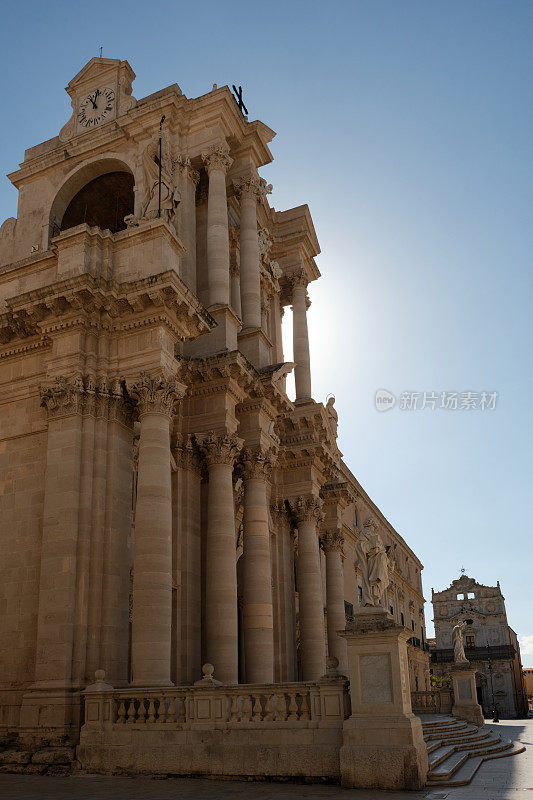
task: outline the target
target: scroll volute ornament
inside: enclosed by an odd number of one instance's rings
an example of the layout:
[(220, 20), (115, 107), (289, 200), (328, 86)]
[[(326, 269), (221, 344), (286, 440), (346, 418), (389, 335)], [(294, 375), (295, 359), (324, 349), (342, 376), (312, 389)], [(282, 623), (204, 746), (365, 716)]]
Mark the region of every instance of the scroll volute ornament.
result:
[(344, 537), (339, 530), (332, 530), (326, 532), (321, 536), (320, 540), (322, 547), (326, 553), (335, 551), (340, 552), (341, 556), (344, 557)]
[(50, 383), (40, 387), (41, 400), (40, 405), (47, 410), (49, 417), (78, 413), (81, 409), (82, 403), (82, 395), (84, 391), (84, 386), (82, 376), (76, 376), (70, 377), (64, 376), (56, 376)]
[(247, 448), (243, 450), (241, 461), (244, 480), (257, 479), (268, 481), (270, 478), (276, 462), (276, 452), (272, 449), (267, 450), (262, 448), (256, 449)]
[(246, 196), (253, 198), (257, 203), (262, 202), (265, 200), (267, 194), (271, 193), (273, 188), (271, 184), (267, 184), (266, 180), (256, 175), (247, 175), (249, 176), (244, 176), (234, 181), (234, 188), (237, 195), (241, 197)]
[(225, 144), (218, 144), (213, 146), (201, 154), (202, 160), (208, 173), (213, 169), (217, 169), (226, 172), (234, 161), (229, 154), (229, 147)]
[(138, 381), (131, 386), (129, 390), (130, 397), (137, 405), (138, 412), (140, 417), (148, 413), (157, 413), (166, 415), (170, 418), (177, 402), (184, 396), (186, 388), (183, 384), (179, 383), (175, 377), (152, 376), (144, 372), (139, 375)]

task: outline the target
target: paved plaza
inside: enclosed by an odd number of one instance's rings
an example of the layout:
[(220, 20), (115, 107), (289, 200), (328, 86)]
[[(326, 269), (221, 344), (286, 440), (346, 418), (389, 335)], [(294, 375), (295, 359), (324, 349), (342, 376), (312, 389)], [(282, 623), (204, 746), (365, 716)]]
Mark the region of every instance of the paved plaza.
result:
[(526, 751), (514, 757), (495, 759), (484, 763), (470, 785), (456, 788), (444, 787), (427, 788), (417, 792), (398, 792), (343, 789), (337, 786), (264, 782), (230, 781), (178, 778), (161, 779), (147, 778), (110, 777), (95, 775), (78, 775), (67, 777), (0, 775), (0, 800), (124, 800), (333, 800), (345, 800), (351, 796), (356, 800), (414, 800), (419, 797), (434, 800), (505, 800), (533, 797), (533, 719), (507, 721), (488, 725), (490, 729), (497, 730), (504, 736), (526, 745)]

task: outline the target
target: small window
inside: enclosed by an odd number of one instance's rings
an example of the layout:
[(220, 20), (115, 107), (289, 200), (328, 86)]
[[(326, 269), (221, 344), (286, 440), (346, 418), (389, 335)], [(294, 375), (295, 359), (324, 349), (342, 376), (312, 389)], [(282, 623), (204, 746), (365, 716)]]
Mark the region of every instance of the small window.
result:
[(468, 592), (467, 595), (467, 599), (475, 599), (475, 593), (473, 592)]
[(465, 597), (464, 593), (458, 593), (457, 596), (457, 600), (461, 600), (466, 598)]
[(402, 626), (405, 626), (404, 615), (402, 611), (401, 613), (401, 622)]
[(470, 649), (475, 647), (475, 635), (471, 634), (467, 634), (465, 638), (466, 640), (466, 649)]
[(392, 604), (389, 608), (390, 612), (390, 614), (394, 616), (394, 610)]
[(412, 622), (412, 629), (414, 633), (415, 630), (415, 624), (414, 620), (410, 621)]
[(354, 619), (354, 608), (353, 604), (346, 601), (344, 601), (345, 612), (345, 616), (350, 619)]
[(362, 587), (360, 586), (358, 586), (358, 605), (361, 606), (362, 606), (363, 602), (363, 596)]

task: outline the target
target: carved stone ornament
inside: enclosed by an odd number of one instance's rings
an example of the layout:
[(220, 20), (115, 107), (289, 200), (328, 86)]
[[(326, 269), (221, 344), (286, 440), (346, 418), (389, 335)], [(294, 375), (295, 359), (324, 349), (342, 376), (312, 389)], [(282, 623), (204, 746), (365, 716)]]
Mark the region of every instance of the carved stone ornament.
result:
[(344, 557), (344, 537), (340, 531), (334, 530), (325, 532), (320, 538), (320, 542), (325, 553), (332, 552), (340, 552), (341, 556)]
[(138, 380), (129, 389), (130, 398), (136, 402), (138, 411), (140, 417), (148, 413), (157, 413), (166, 415), (170, 418), (173, 412), (175, 404), (184, 396), (186, 388), (174, 378), (168, 378), (160, 376), (152, 376), (147, 373), (142, 372)]
[(119, 422), (131, 426), (133, 419), (133, 410), (127, 398), (124, 397), (120, 381), (103, 378), (97, 382), (94, 376), (88, 375), (78, 375), (74, 376), (58, 376), (51, 382), (40, 387), (41, 401), (40, 405), (47, 410), (49, 418), (67, 416), (75, 414), (87, 415)]
[(243, 452), (241, 458), (243, 469), (243, 476), (244, 480), (253, 479), (259, 479), (267, 481), (270, 479), (276, 460), (276, 455), (274, 451), (261, 449), (252, 450), (247, 447)]
[(465, 655), (463, 637), (463, 632), (467, 625), (466, 621), (461, 621), (453, 627), (452, 634), (452, 644), (454, 652), (454, 664), (467, 664), (469, 663)]
[[(161, 145), (161, 216), (168, 222), (172, 222), (181, 198), (179, 193), (174, 174), (174, 165), (172, 157), (170, 140), (167, 130), (153, 137), (144, 150), (142, 158), (145, 193), (142, 203), (141, 219), (147, 220), (157, 218), (159, 211), (159, 141), (160, 135), (162, 140)], [(130, 219), (127, 223), (130, 227), (132, 223)]]
[(242, 447), (243, 441), (233, 434), (219, 434), (212, 432), (202, 438), (199, 442), (199, 447), (208, 467), (217, 464), (233, 465)]
[(309, 281), (308, 277), (303, 269), (293, 272), (288, 278), (288, 282), (293, 290), (300, 287), (307, 288)]
[(175, 445), (172, 451), (177, 466), (183, 469), (200, 472), (200, 450), (193, 436), (184, 434), (177, 434)]
[(289, 501), (291, 510), (297, 523), (301, 523), (307, 521), (314, 521), (318, 523), (323, 519), (322, 506), (322, 501), (318, 498), (312, 495), (301, 496)]
[(273, 265), (271, 264), (277, 262), (269, 262), (269, 254), (273, 244), (273, 239), (269, 229), (265, 227), (260, 230), (258, 236), (260, 257), (263, 263)]
[(201, 154), (203, 162), (208, 173), (213, 169), (217, 169), (226, 172), (234, 161), (229, 154), (229, 147), (225, 144), (218, 144), (213, 146)]
[(192, 167), (190, 158), (186, 156), (180, 155), (173, 161), (175, 172), (184, 178), (189, 179), (194, 185), (196, 187), (200, 179), (200, 173)]
[(234, 181), (234, 187), (237, 195), (241, 197), (241, 199), (246, 196), (250, 197), (258, 203), (265, 201), (266, 195), (272, 192), (272, 184), (267, 184), (266, 180), (256, 175), (250, 175), (248, 176), (244, 176)]

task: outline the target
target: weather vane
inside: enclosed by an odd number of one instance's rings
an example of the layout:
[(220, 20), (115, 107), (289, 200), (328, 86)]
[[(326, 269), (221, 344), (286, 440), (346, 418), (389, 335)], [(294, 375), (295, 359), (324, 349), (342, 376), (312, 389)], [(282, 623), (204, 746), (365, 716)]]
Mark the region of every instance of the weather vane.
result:
[(243, 115), (248, 115), (248, 110), (245, 105), (243, 101), (242, 92), (242, 88), (240, 85), (238, 88), (233, 84), (233, 89), (234, 97), (238, 105), (240, 110)]
[(464, 574), (466, 573), (466, 569), (463, 567), (461, 567), (460, 570), (461, 574), (465, 575)]

